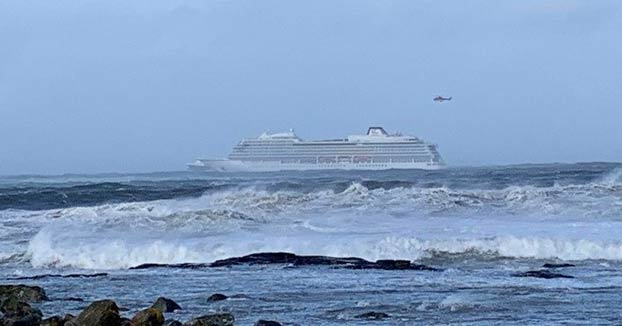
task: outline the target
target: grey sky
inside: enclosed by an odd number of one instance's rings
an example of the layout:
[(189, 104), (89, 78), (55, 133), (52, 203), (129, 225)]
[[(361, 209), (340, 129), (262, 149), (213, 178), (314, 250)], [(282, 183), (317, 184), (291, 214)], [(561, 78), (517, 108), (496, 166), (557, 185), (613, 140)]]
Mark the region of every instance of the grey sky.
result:
[[(622, 2), (585, 0), (449, 1), (340, 1), (336, 0), (316, 1), (44, 1), (0, 0), (0, 174), (178, 170), (196, 157), (224, 157), (239, 138), (255, 136), (265, 130), (275, 131), (294, 128), (302, 138), (340, 137), (365, 131), (368, 125), (383, 125), (387, 130), (409, 133), (439, 144), (447, 163), (457, 165), (587, 161), (622, 161)], [(454, 101), (439, 104), (431, 101), (435, 95), (454, 96)]]

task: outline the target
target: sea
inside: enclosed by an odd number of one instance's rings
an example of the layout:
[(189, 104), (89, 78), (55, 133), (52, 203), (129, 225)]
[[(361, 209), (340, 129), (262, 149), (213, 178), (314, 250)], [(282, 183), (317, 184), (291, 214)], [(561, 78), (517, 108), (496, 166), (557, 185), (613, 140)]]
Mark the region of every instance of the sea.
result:
[[(252, 325), (259, 319), (275, 320), (288, 325), (622, 325), (622, 163), (581, 163), (479, 167), (453, 167), (436, 171), (408, 171), (398, 170), (367, 172), (344, 171), (249, 174), (173, 172), (167, 173), (42, 176), (0, 176), (0, 284), (23, 284), (43, 286), (51, 300), (36, 304), (46, 316), (78, 313), (93, 300), (108, 298), (115, 300), (126, 317), (152, 304), (159, 295), (175, 300), (184, 309), (166, 314), (166, 318), (184, 321), (197, 316), (219, 312), (232, 312), (238, 325)], [(333, 266), (251, 265), (183, 268), (172, 264), (201, 263), (262, 252), (286, 252), (302, 255), (363, 258), (367, 260), (402, 259), (432, 267), (438, 270), (394, 270), (337, 268)], [(388, 317), (374, 321), (356, 316), (370, 311), (386, 313)], [(232, 298), (212, 303), (206, 299), (215, 292)], [(548, 271), (552, 278), (533, 277), (528, 271)], [(130, 269), (146, 263), (166, 265), (158, 268)]]

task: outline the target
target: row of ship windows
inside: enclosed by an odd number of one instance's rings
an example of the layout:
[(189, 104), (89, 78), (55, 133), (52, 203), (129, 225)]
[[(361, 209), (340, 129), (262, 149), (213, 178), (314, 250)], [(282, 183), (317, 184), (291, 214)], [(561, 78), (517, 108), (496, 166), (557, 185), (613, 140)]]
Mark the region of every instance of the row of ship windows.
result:
[(428, 162), (435, 159), (431, 157), (401, 157), (368, 159), (362, 160), (354, 158), (342, 158), (332, 157), (320, 158), (322, 157), (315, 159), (268, 159), (254, 158), (244, 159), (244, 161), (263, 162), (279, 162), (285, 164), (297, 164), (301, 163), (308, 164), (322, 164), (345, 163), (356, 163), (360, 164), (369, 163), (405, 163)]
[(330, 144), (322, 145), (307, 145), (281, 144), (240, 144), (234, 147), (247, 148), (275, 148), (279, 147), (288, 148), (302, 149), (321, 148), (331, 148), (335, 149), (349, 147), (357, 148), (360, 147), (370, 147), (374, 146), (378, 147), (390, 147), (399, 148), (413, 146), (426, 146), (426, 143), (400, 143), (396, 144), (378, 143), (359, 143), (357, 144), (350, 144), (334, 145)]
[(392, 149), (380, 148), (382, 149), (346, 149), (337, 151), (327, 150), (319, 150), (297, 151), (286, 149), (288, 150), (262, 150), (258, 149), (238, 150), (233, 150), (232, 153), (258, 153), (275, 154), (279, 153), (294, 154), (301, 154), (312, 155), (315, 153), (321, 154), (328, 153), (335, 153), (338, 155), (342, 153), (346, 154), (351, 153), (355, 154), (360, 153), (372, 153), (383, 152), (392, 153), (415, 152), (426, 152), (431, 149), (423, 147), (421, 148), (414, 148)]

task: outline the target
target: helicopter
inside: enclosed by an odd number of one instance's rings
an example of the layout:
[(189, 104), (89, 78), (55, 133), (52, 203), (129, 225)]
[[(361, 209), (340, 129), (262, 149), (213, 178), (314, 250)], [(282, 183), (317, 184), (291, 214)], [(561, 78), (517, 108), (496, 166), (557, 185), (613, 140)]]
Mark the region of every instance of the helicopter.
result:
[(433, 101), (437, 102), (450, 101), (452, 100), (452, 97), (450, 97), (446, 98), (441, 96), (438, 96), (434, 98)]

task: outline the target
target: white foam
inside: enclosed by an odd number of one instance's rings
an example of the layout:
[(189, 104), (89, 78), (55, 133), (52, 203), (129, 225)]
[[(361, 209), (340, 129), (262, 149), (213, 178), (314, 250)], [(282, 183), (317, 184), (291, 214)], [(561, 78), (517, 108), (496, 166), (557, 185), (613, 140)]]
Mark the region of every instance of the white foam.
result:
[[(515, 186), (504, 189), (484, 190), (454, 190), (446, 188), (417, 188), (369, 189), (355, 182), (342, 192), (324, 190), (306, 193), (291, 191), (267, 191), (250, 187), (207, 194), (198, 198), (103, 205), (92, 207), (78, 207), (38, 212), (10, 212), (12, 219), (27, 222), (36, 234), (29, 243), (27, 251), (34, 266), (71, 266), (79, 268), (100, 269), (125, 268), (145, 263), (209, 262), (218, 259), (264, 251), (288, 251), (300, 254), (313, 254), (337, 256), (356, 256), (372, 260), (388, 258), (418, 259), (439, 251), (454, 253), (477, 251), (515, 257), (556, 258), (570, 260), (593, 259), (622, 260), (622, 246), (617, 231), (622, 225), (618, 218), (622, 215), (621, 188), (600, 182), (594, 184), (545, 187)], [(619, 183), (621, 170), (607, 177)], [(0, 257), (12, 254), (3, 250)], [(22, 220), (20, 214), (29, 216), (27, 220)]]

